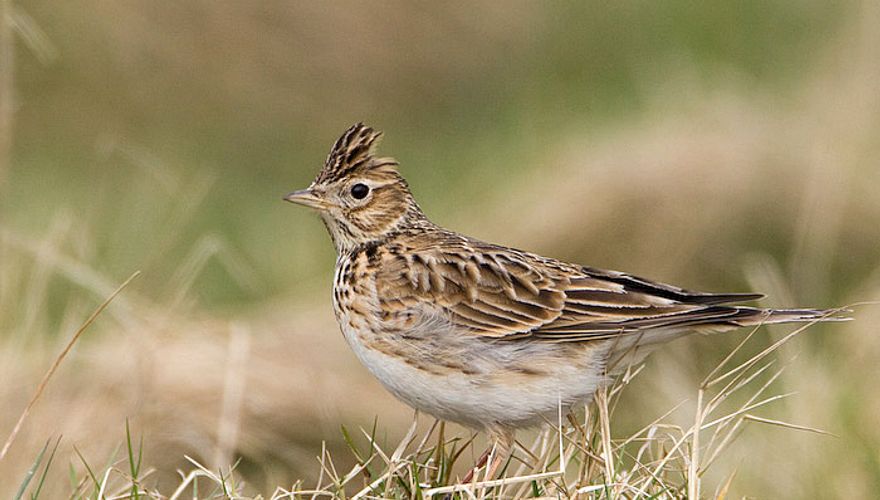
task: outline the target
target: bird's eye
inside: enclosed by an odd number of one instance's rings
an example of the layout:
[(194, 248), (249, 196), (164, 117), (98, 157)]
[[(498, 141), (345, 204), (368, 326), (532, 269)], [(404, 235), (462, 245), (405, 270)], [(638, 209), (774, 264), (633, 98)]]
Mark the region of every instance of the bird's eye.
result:
[(362, 183), (358, 183), (351, 187), (351, 195), (356, 199), (364, 199), (368, 195), (369, 191), (369, 187)]

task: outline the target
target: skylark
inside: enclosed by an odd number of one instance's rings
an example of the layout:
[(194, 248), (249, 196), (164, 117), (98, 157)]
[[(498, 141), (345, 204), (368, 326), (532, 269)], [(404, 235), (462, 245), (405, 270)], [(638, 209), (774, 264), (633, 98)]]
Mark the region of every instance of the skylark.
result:
[(762, 298), (760, 294), (695, 292), (619, 272), (587, 267), (485, 242), (447, 230), (431, 222), (416, 203), (394, 159), (375, 156), (374, 150), (381, 133), (358, 123), (347, 130), (333, 146), (322, 170), (308, 188), (288, 194), (285, 200), (315, 209), (327, 227), (337, 253), (333, 290), (334, 311), (343, 334), (357, 357), (388, 390), (408, 405), (436, 417), (488, 432), (500, 449), (509, 451), (516, 429), (555, 419), (559, 409), (590, 401), (597, 387), (617, 372), (641, 360), (657, 345), (693, 333), (721, 332), (752, 325), (832, 319), (834, 311), (807, 309), (766, 309), (728, 304)]

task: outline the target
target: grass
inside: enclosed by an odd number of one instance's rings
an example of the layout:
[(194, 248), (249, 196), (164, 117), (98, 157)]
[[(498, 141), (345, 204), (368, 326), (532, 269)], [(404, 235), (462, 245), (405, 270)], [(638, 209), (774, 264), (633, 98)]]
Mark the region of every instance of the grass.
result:
[[(739, 363), (733, 361), (755, 336), (760, 327), (753, 329), (703, 380), (698, 389), (692, 425), (688, 428), (666, 421), (682, 402), (626, 437), (614, 437), (612, 421), (623, 391), (638, 377), (645, 365), (631, 366), (612, 385), (601, 387), (582, 412), (559, 412), (557, 422), (549, 422), (528, 441), (518, 441), (497, 478), (474, 473), (473, 482), (461, 483), (459, 471), (467, 470), (468, 457), (477, 456), (474, 437), (448, 435), (446, 424), (437, 420), (419, 435), (419, 417), (417, 412), (405, 436), (393, 449), (381, 447), (376, 438), (378, 423), (353, 435), (343, 426), (340, 434), (357, 464), (347, 471), (340, 470), (325, 445), (318, 459), (319, 474), (316, 485), (309, 487), (299, 480), (289, 489), (278, 487), (269, 496), (245, 494), (246, 483), (236, 475), (236, 464), (214, 471), (188, 456), (189, 472), (179, 471), (180, 482), (165, 492), (149, 483), (154, 469), (144, 470), (144, 439), (134, 442), (128, 419), (125, 423), (126, 468), (112, 454), (107, 466), (97, 470), (75, 449), (83, 468), (70, 467), (70, 498), (100, 499), (255, 498), (402, 498), (436, 498), (450, 496), (465, 498), (529, 498), (533, 497), (624, 498), (700, 498), (705, 496), (702, 477), (750, 422), (821, 434), (826, 431), (756, 415), (766, 407), (793, 394), (772, 394), (771, 388), (787, 367), (766, 359), (817, 322), (805, 324)], [(79, 338), (111, 301), (137, 276), (136, 272), (97, 308), (54, 361), (3, 448), (2, 460), (36, 401), (40, 398), (53, 374)], [(61, 440), (58, 436), (35, 485), (31, 485), (52, 440), (47, 441), (24, 476), (14, 498), (20, 500), (29, 491), (31, 500), (39, 497)], [(725, 498), (736, 473), (732, 471), (724, 482), (714, 487), (713, 498)]]

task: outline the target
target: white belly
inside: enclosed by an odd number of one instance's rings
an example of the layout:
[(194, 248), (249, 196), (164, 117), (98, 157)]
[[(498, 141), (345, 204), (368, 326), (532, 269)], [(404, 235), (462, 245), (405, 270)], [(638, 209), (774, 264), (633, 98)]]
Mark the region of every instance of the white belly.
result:
[[(400, 356), (393, 356), (368, 347), (362, 340), (362, 334), (343, 327), (343, 332), (357, 357), (384, 386), (397, 397), (412, 407), (441, 419), (460, 423), (477, 428), (500, 424), (518, 427), (540, 423), (546, 418), (555, 421), (560, 405), (564, 410), (576, 403), (589, 401), (602, 379), (605, 349), (595, 345), (591, 347), (526, 341), (488, 341), (471, 335), (463, 339), (441, 355), (448, 356), (452, 352), (458, 352), (457, 360), (463, 360), (469, 373), (446, 367), (425, 370), (403, 361)], [(435, 335), (452, 335), (448, 332)]]

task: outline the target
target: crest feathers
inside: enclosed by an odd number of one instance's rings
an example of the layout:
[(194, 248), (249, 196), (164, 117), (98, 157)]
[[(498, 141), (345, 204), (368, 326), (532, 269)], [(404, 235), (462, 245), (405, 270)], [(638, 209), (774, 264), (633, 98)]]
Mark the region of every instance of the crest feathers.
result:
[(324, 167), (315, 182), (331, 182), (346, 177), (355, 171), (389, 165), (396, 166), (397, 162), (388, 158), (374, 158), (374, 151), (383, 133), (361, 123), (357, 123), (349, 128), (334, 144), (328, 156)]

